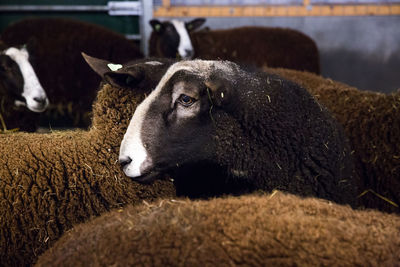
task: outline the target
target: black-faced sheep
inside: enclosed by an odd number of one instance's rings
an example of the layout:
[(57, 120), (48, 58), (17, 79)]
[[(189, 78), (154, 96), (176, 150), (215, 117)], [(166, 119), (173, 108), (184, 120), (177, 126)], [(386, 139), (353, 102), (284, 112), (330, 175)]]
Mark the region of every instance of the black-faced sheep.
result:
[(28, 131), (36, 129), (35, 118), (39, 115), (32, 112), (42, 112), (49, 106), (49, 101), (44, 90), (39, 81), (29, 61), (30, 55), (25, 47), (8, 47), (0, 40), (0, 118), (1, 122), (0, 127), (0, 132), (4, 132), (8, 129), (16, 128)]
[(278, 67), (309, 71), (317, 74), (320, 72), (318, 48), (313, 40), (304, 34), (295, 30), (279, 28), (259, 27), (245, 27), (221, 30), (204, 31), (193, 31), (204, 23), (205, 19), (197, 19), (187, 22), (174, 20), (161, 22), (157, 20), (150, 20), (153, 30), (149, 42), (149, 52), (151, 56), (175, 58), (178, 55), (185, 59), (196, 58), (214, 60), (228, 60), (242, 64), (259, 66)]
[(356, 211), (350, 208), (314, 198), (302, 198), (292, 195), (277, 192), (270, 195), (221, 198), (204, 201), (174, 200), (164, 200), (154, 203), (132, 206), (110, 212), (85, 224), (81, 224), (65, 234), (57, 243), (40, 257), (36, 266), (396, 266), (400, 265), (400, 217), (375, 211)]
[(29, 51), (32, 56), (32, 64), (40, 80), (48, 95), (51, 104), (41, 120), (41, 125), (47, 127), (51, 126), (74, 127), (88, 127), (90, 123), (90, 113), (93, 102), (96, 96), (99, 83), (101, 79), (90, 69), (82, 58), (80, 53), (82, 52), (114, 62), (124, 62), (144, 57), (133, 41), (128, 40), (122, 35), (100, 26), (85, 22), (61, 18), (29, 18), (12, 24), (5, 29), (1, 36), (2, 40), (10, 46), (20, 45), (29, 43)]
[[(161, 63), (153, 61), (128, 64), (118, 71), (112, 72), (106, 67), (110, 62), (88, 58), (88, 63), (111, 84), (103, 84), (93, 108), (93, 123), (90, 130), (65, 131), (46, 134), (30, 133), (18, 133), (0, 136), (0, 220), (0, 263), (9, 266), (24, 266), (33, 263), (37, 257), (65, 232), (75, 224), (114, 208), (130, 203), (136, 203), (144, 199), (154, 199), (161, 196), (170, 197), (175, 195), (174, 185), (168, 180), (162, 181), (152, 186), (139, 184), (124, 176), (118, 163), (118, 149), (130, 118), (138, 102), (144, 98), (144, 94), (150, 92), (167, 68), (168, 62)], [(112, 69), (122, 67), (119, 65), (109, 65)]]
[(303, 86), (331, 111), (334, 117), (343, 125), (345, 132), (349, 139), (355, 163), (355, 168), (360, 190), (357, 194), (361, 205), (367, 208), (375, 208), (383, 211), (400, 213), (400, 93), (385, 94), (374, 92), (362, 91), (339, 82), (332, 81), (310, 73), (281, 69), (267, 69), (267, 71), (278, 74)]
[[(125, 174), (141, 182), (148, 182), (153, 180), (157, 174), (177, 169), (180, 173), (173, 176), (177, 179), (177, 187), (182, 180), (191, 185), (196, 183), (195, 175), (215, 177), (214, 182), (226, 183), (226, 188), (238, 184), (239, 193), (260, 189), (270, 191), (277, 189), (306, 196), (316, 196), (340, 203), (354, 204), (356, 197), (355, 188), (352, 178), (352, 160), (343, 130), (326, 109), (321, 105), (303, 88), (276, 75), (268, 75), (262, 72), (247, 72), (234, 63), (226, 61), (211, 61), (195, 60), (178, 62), (170, 67), (155, 89), (137, 108), (121, 143), (119, 159)], [(200, 165), (203, 172), (194, 171)], [(202, 178), (199, 184), (206, 184)], [(212, 166), (212, 171), (208, 171), (208, 166)]]

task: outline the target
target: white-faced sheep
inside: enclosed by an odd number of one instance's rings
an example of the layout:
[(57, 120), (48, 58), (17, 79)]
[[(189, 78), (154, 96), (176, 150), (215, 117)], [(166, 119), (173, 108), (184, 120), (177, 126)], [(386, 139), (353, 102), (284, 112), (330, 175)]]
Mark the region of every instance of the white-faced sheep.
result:
[(400, 217), (375, 211), (356, 211), (350, 208), (314, 198), (303, 198), (275, 191), (272, 195), (219, 198), (206, 201), (172, 200), (164, 200), (154, 203), (132, 206), (110, 212), (85, 224), (79, 225), (67, 233), (51, 248), (40, 257), (37, 266), (268, 266), (400, 266)]
[(32, 112), (42, 112), (48, 107), (49, 101), (44, 90), (39, 81), (29, 61), (29, 55), (25, 47), (11, 47), (7, 46), (0, 40), (0, 118), (1, 122), (0, 127), (0, 132), (13, 128), (18, 128), (19, 130), (30, 131), (36, 129), (35, 119), (39, 115)]
[[(138, 102), (144, 98), (144, 94), (150, 92), (167, 68), (168, 62), (159, 63), (154, 61), (128, 64), (114, 73), (106, 66), (110, 62), (87, 57), (89, 64), (111, 84), (103, 84), (93, 108), (93, 123), (89, 131), (65, 131), (46, 134), (30, 133), (17, 133), (0, 136), (0, 220), (0, 263), (9, 266), (25, 266), (33, 263), (37, 257), (65, 232), (75, 224), (114, 208), (146, 199), (154, 199), (161, 196), (170, 197), (175, 195), (174, 186), (168, 179), (152, 186), (141, 185), (124, 176), (118, 163), (118, 149), (130, 118)], [(109, 65), (118, 69), (121, 65)]]
[[(197, 183), (208, 192), (215, 185), (207, 185), (202, 177), (211, 176), (214, 183), (223, 183), (222, 188), (234, 187), (240, 193), (259, 189), (269, 191), (277, 189), (306, 196), (316, 196), (340, 203), (354, 204), (356, 197), (354, 184), (352, 178), (352, 160), (342, 128), (324, 107), (320, 104), (303, 88), (276, 75), (268, 75), (263, 72), (247, 72), (231, 61), (180, 61), (170, 67), (155, 89), (136, 109), (120, 147), (119, 160), (126, 175), (140, 182), (149, 182), (159, 173), (179, 170), (173, 176), (177, 181), (177, 191), (181, 182), (192, 185)], [(198, 176), (202, 180), (198, 181), (194, 176)]]
[(51, 105), (41, 117), (40, 124), (46, 127), (52, 126), (75, 127), (88, 127), (90, 123), (90, 113), (92, 104), (96, 96), (99, 83), (101, 79), (87, 65), (80, 55), (82, 51), (88, 54), (114, 62), (124, 62), (144, 57), (137, 46), (122, 35), (100, 26), (82, 21), (60, 18), (30, 18), (22, 20), (10, 25), (2, 32), (1, 39), (10, 46), (29, 44), (28, 49), (31, 56), (32, 64), (50, 100)]
[(150, 21), (153, 29), (149, 42), (149, 50), (150, 56), (175, 58), (177, 55), (185, 59), (196, 58), (214, 60), (228, 60), (242, 64), (259, 66), (280, 67), (313, 72), (318, 74), (320, 72), (318, 48), (313, 40), (304, 34), (295, 30), (289, 29), (265, 27), (245, 27), (221, 30), (201, 31), (194, 31), (204, 23), (205, 19), (197, 19), (187, 22), (175, 20), (161, 22), (155, 19)]
[(400, 92), (388, 94), (358, 90), (342, 83), (333, 81), (310, 73), (281, 69), (267, 69), (267, 71), (277, 74), (299, 84), (305, 88), (330, 110), (335, 118), (342, 124), (346, 134), (349, 139), (355, 164), (355, 168), (359, 190), (359, 205), (369, 208), (373, 208), (389, 212), (400, 212), (400, 96)]

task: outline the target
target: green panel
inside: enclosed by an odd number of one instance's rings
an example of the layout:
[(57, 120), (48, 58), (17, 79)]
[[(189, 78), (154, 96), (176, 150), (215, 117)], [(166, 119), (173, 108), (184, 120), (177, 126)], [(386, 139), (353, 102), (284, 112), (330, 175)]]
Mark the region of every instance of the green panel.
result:
[(26, 12), (22, 13), (10, 12), (5, 13), (0, 13), (0, 32), (4, 30), (7, 26), (13, 22), (29, 17), (64, 17), (76, 19), (101, 25), (123, 34), (139, 34), (139, 21), (137, 16), (110, 16), (106, 13), (81, 13), (64, 13), (56, 12), (58, 13)]
[(35, 0), (2, 0), (0, 5), (106, 5), (108, 1), (109, 0), (54, 0), (39, 0), (41, 1)]
[[(107, 12), (0, 12), (0, 32), (4, 30), (10, 23), (29, 17), (63, 17), (76, 19), (104, 26), (117, 32), (124, 34), (139, 34), (139, 20), (138, 16), (109, 16)], [(2, 0), (0, 5), (107, 5), (108, 0), (59, 0), (55, 1), (49, 0), (41, 0), (40, 3), (36, 0)]]

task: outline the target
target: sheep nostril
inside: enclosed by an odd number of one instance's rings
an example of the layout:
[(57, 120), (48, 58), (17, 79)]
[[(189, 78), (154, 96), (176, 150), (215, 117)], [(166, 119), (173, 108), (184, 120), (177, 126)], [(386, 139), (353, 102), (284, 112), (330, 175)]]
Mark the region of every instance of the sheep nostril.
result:
[(132, 162), (132, 160), (128, 155), (127, 157), (123, 157), (119, 158), (119, 162), (122, 168), (123, 167), (127, 165)]
[(46, 103), (46, 98), (44, 98), (34, 97), (33, 100), (34, 100), (40, 104), (43, 105)]

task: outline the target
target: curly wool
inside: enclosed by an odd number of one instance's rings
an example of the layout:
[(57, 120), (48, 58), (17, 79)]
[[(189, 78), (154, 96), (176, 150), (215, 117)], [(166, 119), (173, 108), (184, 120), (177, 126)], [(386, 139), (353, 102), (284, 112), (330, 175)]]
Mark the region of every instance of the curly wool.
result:
[(206, 201), (174, 200), (163, 200), (153, 203), (127, 207), (108, 213), (85, 224), (79, 225), (65, 235), (51, 248), (39, 258), (37, 266), (231, 266), (379, 266), (394, 266), (400, 264), (400, 217), (373, 211), (355, 211), (350, 208), (314, 198), (303, 198), (275, 191), (271, 195), (218, 198)]
[(356, 173), (359, 184), (359, 205), (369, 208), (373, 208), (389, 212), (400, 212), (400, 153), (400, 93), (386, 94), (360, 90), (342, 83), (333, 81), (310, 73), (281, 69), (267, 69), (267, 71), (276, 73), (303, 86), (331, 111), (333, 115), (343, 126), (346, 134), (350, 141), (355, 164)]
[(93, 125), (89, 131), (66, 131), (47, 134), (19, 133), (0, 136), (0, 170), (0, 263), (9, 266), (21, 266), (33, 264), (38, 256), (54, 243), (61, 235), (75, 224), (80, 223), (111, 209), (130, 203), (137, 203), (144, 199), (152, 200), (161, 197), (170, 197), (176, 195), (172, 182), (163, 180), (151, 185), (143, 185), (136, 183), (122, 173), (118, 161), (119, 146), (132, 114), (136, 106), (144, 97), (144, 92), (137, 92), (127, 89), (116, 88), (106, 84), (101, 89), (93, 108)]

